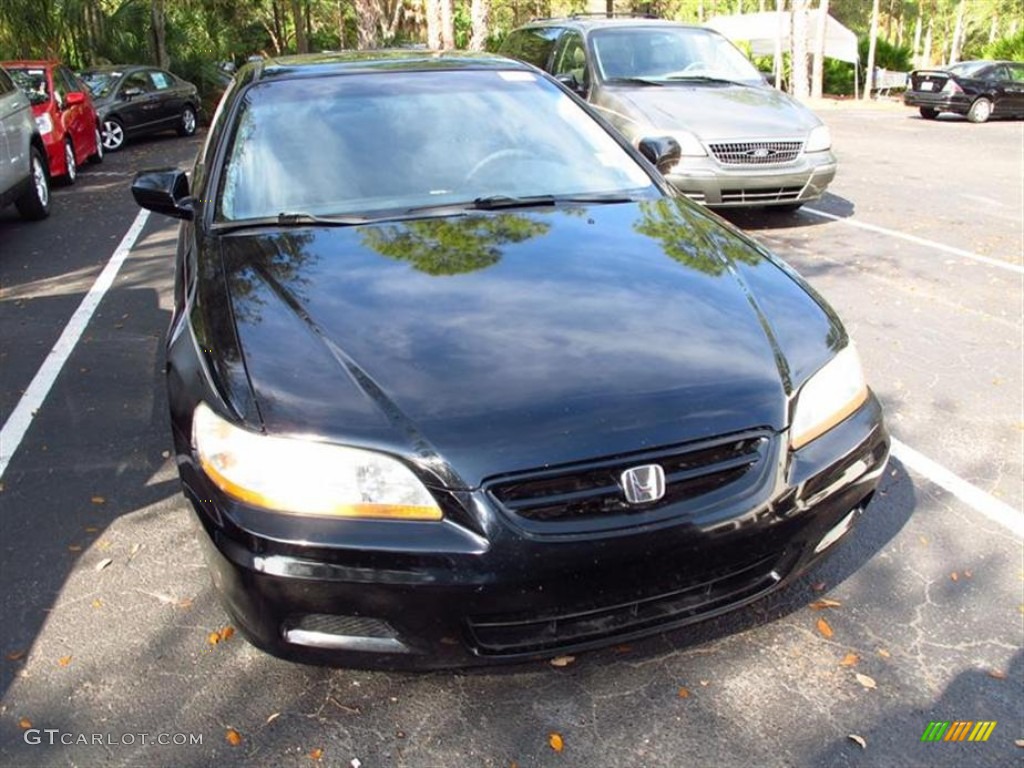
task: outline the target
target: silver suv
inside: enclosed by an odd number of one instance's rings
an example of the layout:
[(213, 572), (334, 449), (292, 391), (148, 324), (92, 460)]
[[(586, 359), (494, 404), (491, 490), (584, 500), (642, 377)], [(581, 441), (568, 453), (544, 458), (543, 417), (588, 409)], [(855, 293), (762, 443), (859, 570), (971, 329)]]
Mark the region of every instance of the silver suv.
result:
[(736, 47), (714, 30), (661, 20), (577, 17), (533, 22), (508, 35), (499, 52), (546, 70), (587, 101), (635, 145), (644, 139), (671, 135), (682, 147), (682, 159), (664, 175), (685, 196), (712, 207), (770, 206), (776, 210), (793, 210), (821, 196), (837, 172), (828, 129), (811, 111), (786, 94), (767, 85), (762, 76)]
[(42, 219), (49, 215), (49, 178), (44, 145), (36, 127), (28, 97), (15, 85), (7, 72), (0, 68), (0, 208), (13, 202), (23, 218), (30, 220)]

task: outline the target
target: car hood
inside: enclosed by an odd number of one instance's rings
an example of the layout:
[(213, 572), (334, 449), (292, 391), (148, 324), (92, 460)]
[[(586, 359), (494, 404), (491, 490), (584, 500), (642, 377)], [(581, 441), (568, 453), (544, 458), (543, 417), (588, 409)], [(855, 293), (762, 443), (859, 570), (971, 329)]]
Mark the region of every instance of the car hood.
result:
[[(540, 211), (495, 212), (348, 228), (314, 227), (273, 231), (241, 230), (218, 239), (239, 346), (264, 426), (273, 433), (316, 434), (327, 440), (399, 453), (451, 487), (472, 487), (497, 474), (628, 452), (756, 427), (785, 428), (789, 394), (801, 378), (827, 360), (843, 333), (836, 319), (760, 249), (686, 202), (668, 198), (659, 201)], [(769, 291), (783, 321), (770, 319), (753, 291)]]
[(802, 138), (821, 122), (812, 112), (783, 92), (767, 87), (700, 83), (686, 84), (678, 83), (658, 87), (620, 88), (608, 89), (604, 95), (605, 107), (622, 112), (638, 122), (660, 130), (686, 129), (705, 141), (714, 140), (767, 138)]

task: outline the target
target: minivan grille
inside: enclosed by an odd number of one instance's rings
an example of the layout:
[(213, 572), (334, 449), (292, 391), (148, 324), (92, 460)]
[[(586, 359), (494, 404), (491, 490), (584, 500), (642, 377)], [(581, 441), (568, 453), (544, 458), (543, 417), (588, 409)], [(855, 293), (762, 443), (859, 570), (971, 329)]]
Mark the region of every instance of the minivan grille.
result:
[(803, 145), (803, 141), (754, 141), (750, 142), (722, 142), (708, 144), (717, 161), (729, 165), (771, 165), (792, 162), (798, 157)]
[(778, 187), (754, 189), (722, 189), (721, 194), (721, 203), (754, 203), (791, 202), (798, 200), (803, 190), (802, 186), (792, 186), (788, 187)]
[(777, 554), (735, 565), (711, 575), (704, 581), (671, 591), (613, 605), (568, 607), (564, 612), (539, 616), (520, 615), (472, 617), (467, 620), (470, 641), (480, 655), (511, 655), (543, 652), (646, 630), (656, 627), (683, 624), (724, 611), (740, 603), (753, 600), (772, 589), (785, 575), (778, 570), (780, 559)]
[[(597, 520), (655, 510), (684, 502), (698, 502), (712, 492), (738, 482), (745, 477), (755, 479), (762, 473), (753, 471), (765, 461), (770, 443), (767, 431), (740, 434), (692, 444), (529, 473), (495, 480), (485, 484), (486, 490), (502, 509), (522, 522), (541, 524), (575, 521)], [(647, 464), (661, 465), (665, 478), (665, 493), (659, 500), (644, 504), (632, 504), (627, 501), (620, 483), (623, 471)]]

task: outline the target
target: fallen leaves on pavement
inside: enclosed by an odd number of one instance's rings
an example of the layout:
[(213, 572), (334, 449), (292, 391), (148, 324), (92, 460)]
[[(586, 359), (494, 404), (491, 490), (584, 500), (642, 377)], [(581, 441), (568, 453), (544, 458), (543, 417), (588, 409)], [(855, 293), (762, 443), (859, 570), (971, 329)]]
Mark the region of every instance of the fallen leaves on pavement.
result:
[(323, 755), (324, 751), (322, 748), (314, 748), (309, 754), (309, 758), (314, 761), (320, 761)]
[(97, 572), (101, 571), (111, 564), (114, 561), (110, 558), (105, 558), (98, 562), (94, 569)]
[(67, 656), (61, 657), (58, 661), (59, 666), (66, 667), (70, 665), (74, 656), (69, 655)]
[(995, 669), (989, 669), (987, 675), (993, 679), (1002, 680), (1007, 677), (1006, 673), (1001, 670)]
[(827, 621), (823, 618), (819, 618), (816, 623), (817, 629), (821, 635), (827, 639), (833, 638), (834, 632)]
[(849, 734), (848, 738), (858, 744), (862, 749), (866, 749), (866, 742), (864, 738), (858, 735), (854, 734)]
[(24, 717), (19, 720), (18, 726), (23, 730), (27, 730), (32, 728), (32, 722), (27, 718)]
[(690, 697), (691, 693), (686, 687), (679, 687), (677, 694), (678, 698), (684, 699)]
[(218, 631), (210, 632), (208, 635), (208, 641), (210, 645), (216, 645), (227, 640), (234, 635), (235, 629), (231, 626), (226, 626)]
[(821, 610), (831, 608), (839, 607), (843, 604), (839, 601), (827, 598), (822, 598), (811, 603), (809, 607), (814, 610)]
[(859, 660), (859, 656), (856, 653), (848, 652), (839, 663), (840, 666), (847, 667), (851, 667), (856, 665)]
[(877, 685), (875, 680), (869, 676), (857, 672), (856, 677), (857, 682), (865, 688), (873, 690), (877, 688)]
[(232, 728), (226, 729), (225, 737), (226, 741), (232, 746), (238, 746), (242, 741), (242, 736), (238, 731)]
[(565, 655), (556, 657), (550, 660), (550, 664), (555, 667), (565, 667), (571, 664), (575, 661), (575, 656)]
[(92, 503), (96, 505), (101, 505), (105, 503), (105, 498), (101, 496), (94, 496), (90, 498)]
[(10, 661), (17, 661), (22, 659), (26, 654), (26, 650), (16, 650), (10, 652), (6, 654), (6, 659)]
[(560, 754), (564, 748), (564, 742), (562, 736), (556, 732), (550, 732), (548, 739), (548, 743), (551, 749)]

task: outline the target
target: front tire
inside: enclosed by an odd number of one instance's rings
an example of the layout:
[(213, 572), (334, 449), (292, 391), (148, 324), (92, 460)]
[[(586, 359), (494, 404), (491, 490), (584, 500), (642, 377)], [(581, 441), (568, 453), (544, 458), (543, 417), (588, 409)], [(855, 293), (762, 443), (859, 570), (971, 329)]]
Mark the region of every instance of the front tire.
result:
[(932, 108), (926, 107), (920, 107), (919, 111), (922, 118), (928, 120), (933, 120), (937, 118), (939, 113), (938, 110)]
[(92, 164), (99, 164), (103, 162), (104, 152), (103, 142), (99, 126), (95, 130), (95, 137), (96, 149), (95, 153), (89, 156), (88, 161)]
[(991, 115), (992, 111), (992, 103), (987, 97), (980, 97), (972, 104), (967, 116), (968, 121), (975, 123), (982, 123), (987, 122)]
[(198, 122), (196, 113), (193, 107), (186, 105), (182, 111), (179, 121), (177, 131), (180, 136), (191, 136), (196, 133)]
[(31, 186), (14, 202), (22, 218), (28, 220), (37, 220), (45, 218), (49, 215), (49, 182), (46, 163), (38, 149), (33, 147), (30, 154)]
[(73, 186), (77, 179), (77, 166), (74, 149), (71, 139), (66, 139), (64, 146), (65, 172), (62, 178), (63, 184), (67, 186)]
[(115, 152), (119, 150), (124, 146), (125, 140), (125, 132), (124, 127), (120, 120), (113, 117), (103, 119), (101, 127), (101, 139), (105, 152)]

